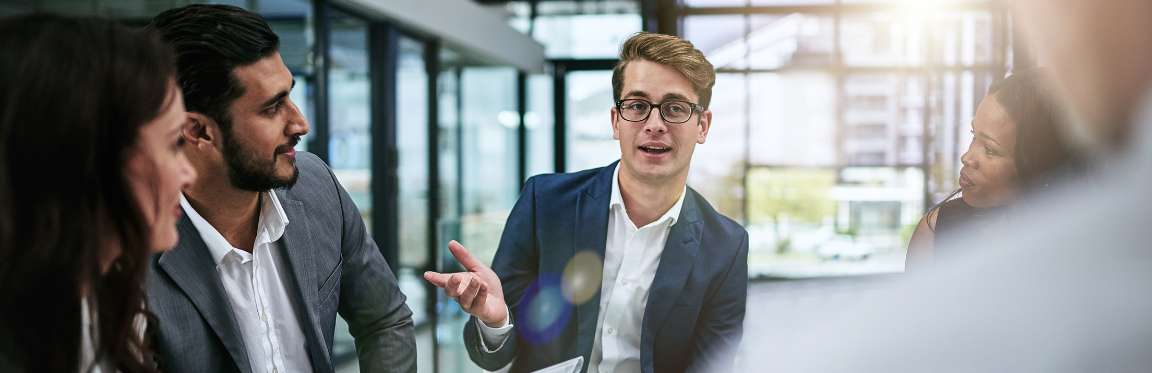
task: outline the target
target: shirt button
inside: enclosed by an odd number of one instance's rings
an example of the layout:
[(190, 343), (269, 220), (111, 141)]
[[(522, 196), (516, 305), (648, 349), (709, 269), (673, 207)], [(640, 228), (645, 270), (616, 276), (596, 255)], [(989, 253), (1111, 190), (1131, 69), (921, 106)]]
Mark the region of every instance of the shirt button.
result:
[(622, 279), (621, 282), (622, 285), (627, 285), (628, 282), (627, 279)]
[(267, 321), (266, 314), (267, 313), (261, 313), (261, 319), (264, 323), (265, 322)]
[(609, 327), (607, 330), (608, 335), (613, 333), (613, 328)]
[(278, 373), (278, 369), (276, 368), (274, 368), (272, 372), (274, 373)]

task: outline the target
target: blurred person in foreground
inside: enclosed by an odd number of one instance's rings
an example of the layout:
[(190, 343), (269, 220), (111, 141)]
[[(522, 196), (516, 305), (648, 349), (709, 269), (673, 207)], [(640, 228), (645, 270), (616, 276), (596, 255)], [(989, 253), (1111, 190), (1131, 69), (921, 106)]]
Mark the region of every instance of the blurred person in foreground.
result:
[[(1094, 153), (1088, 179), (1063, 188), (1059, 193), (1033, 196), (1007, 233), (976, 244), (963, 257), (885, 290), (877, 290), (853, 306), (841, 308), (822, 325), (800, 333), (785, 347), (767, 354), (760, 369), (804, 372), (1152, 372), (1152, 241), (1147, 215), (1152, 198), (1152, 76), (1152, 2), (1144, 0), (1020, 0), (1013, 3), (1013, 17), (1026, 32), (1024, 36), (1054, 70), (1055, 84), (1070, 107), (1079, 146)], [(785, 320), (808, 311), (798, 306), (793, 315), (777, 315)]]
[(933, 208), (920, 220), (909, 243), (905, 268), (910, 273), (930, 265), (934, 259), (948, 259), (954, 252), (937, 252), (934, 248), (954, 239), (957, 232), (968, 233), (994, 234), (1008, 219), (1014, 202), (1023, 194), (1043, 192), (1067, 183), (1074, 168), (1073, 151), (1063, 143), (1058, 132), (1069, 125), (1051, 82), (1049, 68), (1034, 68), (1017, 72), (989, 87), (988, 96), (981, 102), (972, 121), (973, 138), (969, 150), (961, 156), (962, 167), (959, 177), (959, 187)]
[(360, 370), (374, 372), (415, 372), (416, 353), (412, 315), (390, 269), (367, 231), (357, 207), (329, 168), (317, 156), (292, 148), (309, 129), (309, 123), (288, 95), (294, 84), (293, 76), (278, 54), (279, 40), (261, 16), (240, 8), (224, 5), (191, 5), (162, 12), (146, 28), (171, 45), (176, 53), (177, 80), (184, 94), (189, 115), (182, 132), (185, 152), (201, 177), (184, 192), (180, 202), (186, 217), (179, 221), (181, 240), (174, 250), (154, 256), (148, 284), (148, 303), (159, 320), (154, 345), (163, 358), (161, 368), (168, 372), (332, 372), (333, 341), (337, 314), (346, 320), (355, 342)]
[(170, 52), (156, 39), (102, 20), (44, 15), (31, 15), (0, 20), (0, 372), (154, 372), (153, 354), (143, 342), (145, 310), (143, 283), (150, 253), (172, 248), (176, 243), (180, 193), (196, 176), (180, 148), (184, 111)]
[(713, 114), (708, 109), (716, 74), (702, 53), (685, 40), (666, 35), (639, 33), (625, 41), (612, 81), (616, 105), (609, 110), (614, 137), (620, 142), (621, 160), (605, 167), (569, 174), (540, 175), (529, 179), (510, 215), (490, 270), (458, 243), (452, 242), (449, 249), (469, 272), (451, 274), (425, 273), (425, 277), (473, 315), (463, 333), (471, 359), (485, 370), (497, 370), (511, 363), (510, 372), (529, 372), (579, 357), (585, 362), (576, 369), (589, 372), (730, 372), (742, 332), (747, 290), (748, 235), (740, 225), (716, 212), (702, 196), (685, 185), (695, 145), (705, 143)]

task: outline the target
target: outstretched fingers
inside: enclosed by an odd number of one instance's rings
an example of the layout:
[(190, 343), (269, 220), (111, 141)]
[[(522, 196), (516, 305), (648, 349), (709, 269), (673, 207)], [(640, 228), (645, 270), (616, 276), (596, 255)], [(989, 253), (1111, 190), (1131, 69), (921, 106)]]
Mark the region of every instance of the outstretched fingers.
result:
[(485, 304), (488, 293), (487, 285), (485, 283), (481, 282), (477, 293), (470, 304), (469, 309), (477, 309)]
[(472, 310), (473, 302), (476, 298), (479, 292), (482, 283), (475, 278), (471, 278), (461, 292), (458, 302), (466, 313)]
[(473, 256), (463, 245), (456, 241), (453, 240), (449, 242), (449, 248), (451, 252), (460, 264), (470, 272), (476, 272), (487, 267), (480, 261)]
[(424, 273), (424, 278), (434, 285), (440, 288), (444, 288), (452, 274), (445, 274), (434, 272), (428, 271)]

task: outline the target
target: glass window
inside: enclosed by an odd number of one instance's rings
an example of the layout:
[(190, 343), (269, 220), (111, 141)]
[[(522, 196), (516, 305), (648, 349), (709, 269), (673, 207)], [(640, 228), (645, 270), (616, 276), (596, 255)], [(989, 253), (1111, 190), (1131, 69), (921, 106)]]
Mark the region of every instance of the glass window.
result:
[(527, 176), (555, 172), (555, 151), (554, 124), (553, 76), (544, 74), (528, 76), (526, 101), (528, 106), (524, 121), (528, 134), (526, 161)]
[[(517, 142), (518, 121), (514, 119), (516, 111), (516, 69), (505, 67), (465, 67), (461, 73), (462, 133), (460, 148), (463, 156), (461, 161), (463, 179), (461, 180), (463, 213), (462, 218), (462, 241), (478, 259), (488, 263), (495, 254), (504, 223), (519, 193)], [(510, 113), (514, 118), (508, 119)]]
[(619, 56), (619, 48), (629, 35), (642, 30), (640, 14), (631, 14), (594, 14), (543, 16), (537, 17), (533, 31), (533, 37), (545, 46), (545, 55), (549, 58), (563, 58), (586, 59), (606, 58), (613, 59)]
[(605, 166), (619, 159), (621, 155), (619, 143), (614, 138), (610, 118), (611, 109), (614, 105), (611, 82), (612, 71), (605, 71), (575, 71), (567, 74), (567, 129), (568, 153), (566, 157), (566, 171), (571, 172)]
[(402, 291), (406, 294), (409, 307), (413, 313), (414, 324), (421, 325), (427, 321), (426, 294), (422, 274), (428, 263), (428, 190), (429, 186), (428, 167), (428, 77), (424, 61), (424, 43), (401, 35), (399, 42), (399, 52), (397, 66), (397, 79), (396, 132), (398, 192), (397, 202), (401, 219), (398, 220), (400, 270), (397, 275)]
[[(716, 119), (708, 140), (722, 136), (724, 110), (742, 110), (746, 113), (745, 146), (723, 145), (730, 154), (744, 149), (744, 159), (695, 161), (690, 182), (729, 217), (743, 217), (751, 238), (750, 268), (752, 276), (787, 277), (829, 276), (900, 271), (906, 240), (927, 206), (955, 189), (959, 160), (971, 138), (968, 124), (991, 82), (1004, 67), (1005, 48), (998, 44), (995, 10), (946, 10), (912, 9), (900, 4), (887, 11), (841, 13), (838, 25), (834, 4), (827, 13), (751, 14), (734, 8), (731, 14), (681, 16), (684, 33), (720, 71), (714, 92), (717, 98), (727, 95), (742, 96), (746, 104), (722, 109), (723, 98), (712, 105)], [(754, 0), (754, 4), (773, 5), (792, 1)], [(686, 1), (688, 6), (704, 6), (703, 1)], [(742, 201), (741, 208), (729, 208), (731, 201)], [(723, 82), (727, 79), (742, 82), (742, 87)], [(716, 151), (701, 145), (701, 155)], [(748, 68), (747, 74), (723, 77)]]
[(758, 73), (749, 75), (749, 141), (756, 146), (750, 146), (749, 161), (752, 165), (806, 167), (832, 167), (837, 164), (836, 121), (836, 89), (834, 76), (827, 72), (812, 71), (782, 73)]
[(745, 42), (745, 35), (747, 31), (747, 15), (710, 15), (685, 17), (683, 23), (683, 30), (685, 39), (691, 41), (696, 48), (703, 52), (716, 69), (742, 69), (747, 68), (747, 46)]
[(967, 11), (965, 12), (934, 12), (931, 27), (933, 60), (933, 64), (948, 66), (963, 66), (986, 65), (993, 63), (994, 53), (994, 37), (991, 11)]
[(708, 108), (712, 113), (712, 122), (705, 144), (697, 144), (693, 154), (687, 184), (705, 197), (717, 211), (737, 221), (744, 221), (744, 177), (748, 147), (748, 103), (746, 91), (746, 74), (719, 73), (713, 91), (713, 95)]
[[(440, 134), (439, 153), (442, 216), (438, 224), (441, 265), (445, 272), (463, 271), (447, 249), (447, 240), (458, 239), (480, 260), (490, 264), (498, 246), (505, 222), (519, 193), (517, 138), (519, 122), (516, 117), (517, 70), (507, 67), (452, 66), (468, 59), (450, 51), (441, 55), (446, 69), (440, 74), (438, 91), (439, 97)], [(441, 372), (480, 371), (471, 361), (459, 334), (468, 318), (456, 302), (437, 292), (437, 306), (439, 319), (434, 332), (440, 346), (437, 356)]]
[(373, 204), (370, 187), (371, 181), (371, 96), (368, 57), (369, 53), (367, 40), (368, 26), (364, 21), (333, 11), (330, 21), (329, 78), (329, 164), (337, 178), (349, 194), (359, 209), (371, 234)]
[(840, 32), (840, 46), (844, 64), (850, 66), (878, 66), (907, 67), (922, 66), (925, 62), (924, 46), (926, 37), (923, 32), (926, 20), (923, 14), (918, 12), (875, 12), (873, 13), (847, 13), (843, 15)]

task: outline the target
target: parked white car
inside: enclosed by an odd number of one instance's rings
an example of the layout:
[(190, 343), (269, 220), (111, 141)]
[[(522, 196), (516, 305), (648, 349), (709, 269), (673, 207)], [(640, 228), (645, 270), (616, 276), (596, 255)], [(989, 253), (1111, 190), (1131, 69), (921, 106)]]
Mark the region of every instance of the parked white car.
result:
[(856, 242), (854, 236), (841, 234), (838, 234), (831, 237), (831, 239), (820, 244), (816, 247), (816, 252), (822, 260), (865, 260), (875, 253), (875, 247), (871, 244)]

